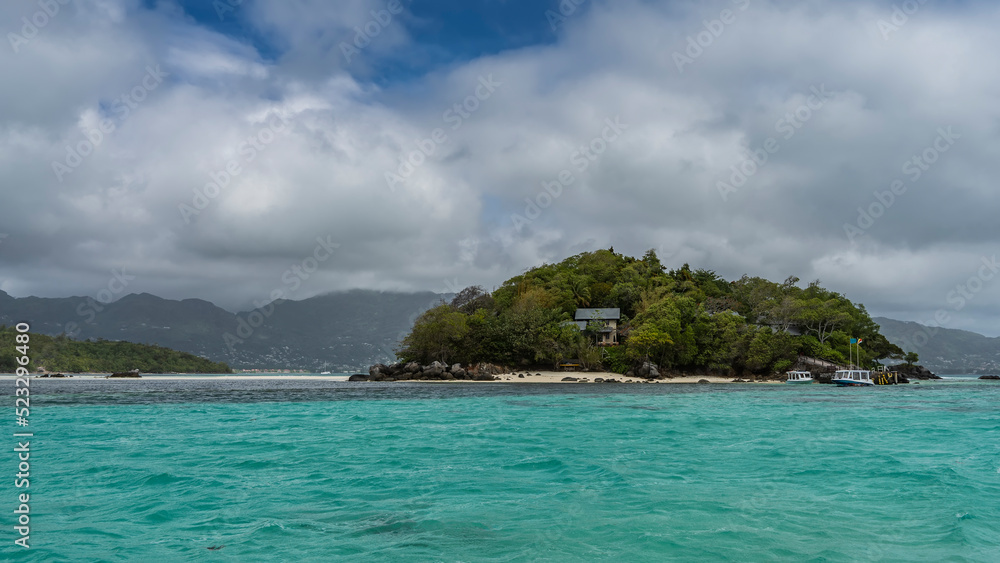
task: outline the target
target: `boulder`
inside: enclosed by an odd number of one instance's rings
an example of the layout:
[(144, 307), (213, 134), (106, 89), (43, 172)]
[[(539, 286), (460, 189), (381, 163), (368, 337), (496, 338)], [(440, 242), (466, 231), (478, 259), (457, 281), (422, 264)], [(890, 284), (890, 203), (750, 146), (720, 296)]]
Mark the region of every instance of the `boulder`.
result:
[(449, 369), (450, 373), (454, 373), (463, 369), (460, 363), (454, 363)]
[(524, 374), (520, 374), (519, 373), (518, 378), (525, 378), (525, 375)]
[(405, 365), (405, 371), (409, 373), (416, 373), (421, 371), (421, 367), (419, 363), (415, 362), (410, 362)]
[(902, 376), (912, 379), (924, 380), (941, 379), (941, 378), (922, 366), (916, 365), (912, 366), (908, 366), (905, 364), (901, 364), (891, 368), (896, 371)]
[(659, 378), (661, 375), (656, 364), (646, 361), (639, 365), (638, 367), (633, 369), (626, 373), (626, 376), (631, 377), (637, 377), (647, 379)]
[(578, 378), (568, 376), (561, 379), (561, 381), (566, 382), (574, 382), (578, 381)]
[(602, 378), (595, 378), (594, 381), (596, 383), (603, 383), (605, 380)]
[(362, 374), (354, 374), (349, 377), (348, 380), (353, 382), (356, 381), (368, 381), (370, 376)]
[(1000, 375), (984, 375), (980, 377), (977, 379), (984, 380), (1000, 380)]
[(707, 384), (711, 383), (709, 380), (705, 379), (701, 379), (696, 383), (701, 384)]

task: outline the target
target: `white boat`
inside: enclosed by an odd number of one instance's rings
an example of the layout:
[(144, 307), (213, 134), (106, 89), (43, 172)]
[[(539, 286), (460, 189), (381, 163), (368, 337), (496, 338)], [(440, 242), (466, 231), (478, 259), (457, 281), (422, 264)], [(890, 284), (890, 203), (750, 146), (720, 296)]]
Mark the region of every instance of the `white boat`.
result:
[(324, 375), (331, 374), (331, 372), (329, 371), (325, 371), (320, 373), (322, 374), (320, 375)]
[(787, 377), (786, 383), (793, 384), (810, 384), (814, 382), (814, 379), (810, 371), (790, 371), (786, 373)]
[(875, 384), (872, 380), (870, 371), (853, 369), (854, 370), (839, 370), (835, 372), (832, 382), (838, 386), (872, 386)]

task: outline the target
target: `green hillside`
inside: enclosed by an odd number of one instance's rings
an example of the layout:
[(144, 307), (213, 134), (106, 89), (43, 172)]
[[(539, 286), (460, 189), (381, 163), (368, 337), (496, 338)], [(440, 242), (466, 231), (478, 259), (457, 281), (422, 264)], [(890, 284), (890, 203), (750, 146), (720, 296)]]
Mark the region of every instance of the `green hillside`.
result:
[[(600, 367), (621, 373), (643, 361), (653, 361), (663, 370), (765, 375), (787, 370), (801, 354), (847, 364), (850, 338), (862, 337), (860, 364), (869, 365), (879, 358), (900, 357), (903, 350), (887, 341), (863, 306), (820, 286), (817, 281), (800, 288), (798, 278), (790, 277), (781, 284), (749, 276), (728, 282), (712, 272), (687, 266), (667, 271), (652, 250), (639, 259), (602, 250), (573, 256), (557, 264), (547, 264), (510, 279), (490, 295), (479, 288), (467, 288), (450, 303), (433, 308), (421, 316), (397, 354), (402, 361), (461, 363), (489, 362), (512, 366), (552, 366), (569, 359), (579, 359), (588, 368)], [(596, 347), (590, 324), (581, 330), (570, 321), (577, 308), (620, 308), (620, 346)]]
[[(137, 369), (144, 373), (232, 373), (226, 363), (218, 363), (196, 356), (162, 347), (126, 342), (98, 340), (94, 341), (77, 341), (61, 336), (54, 337), (31, 333), (27, 352), (31, 362), (27, 367), (33, 372), (43, 369), (52, 372), (83, 373), (102, 373), (123, 372)], [(0, 325), (0, 373), (13, 373), (18, 366), (15, 358), (22, 356), (15, 348), (21, 345), (14, 341), (18, 333), (14, 329)]]

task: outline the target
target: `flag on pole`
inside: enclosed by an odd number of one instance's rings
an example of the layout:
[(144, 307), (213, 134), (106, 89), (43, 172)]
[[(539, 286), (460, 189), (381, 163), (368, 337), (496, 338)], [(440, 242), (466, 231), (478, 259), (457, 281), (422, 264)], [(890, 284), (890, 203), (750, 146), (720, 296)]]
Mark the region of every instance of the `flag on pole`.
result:
[(858, 337), (857, 342), (858, 344), (862, 343), (863, 339), (859, 338)]
[(851, 338), (850, 343), (853, 344), (857, 344), (859, 341), (859, 339)]

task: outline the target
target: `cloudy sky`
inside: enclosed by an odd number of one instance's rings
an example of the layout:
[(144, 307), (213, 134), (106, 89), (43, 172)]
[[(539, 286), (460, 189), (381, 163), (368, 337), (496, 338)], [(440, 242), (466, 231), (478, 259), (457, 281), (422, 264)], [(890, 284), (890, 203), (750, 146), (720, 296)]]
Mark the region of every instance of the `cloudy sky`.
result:
[(926, 322), (945, 317), (944, 326), (1000, 335), (1000, 276), (993, 280), (998, 243), (1000, 112), (1000, 7), (995, 2), (726, 0), (715, 2), (632, 0), (401, 0), (45, 0), (0, 3), (5, 44), (0, 47), (0, 287), (14, 296), (96, 295), (109, 286), (171, 298), (199, 297), (236, 310), (275, 293), (294, 299), (347, 288), (450, 291), (472, 284), (493, 286), (529, 267), (600, 247), (635, 255), (655, 247), (666, 264), (711, 268), (724, 276), (817, 279), (881, 315)]

